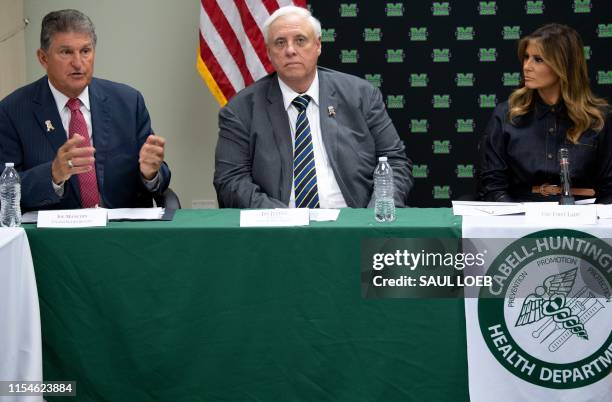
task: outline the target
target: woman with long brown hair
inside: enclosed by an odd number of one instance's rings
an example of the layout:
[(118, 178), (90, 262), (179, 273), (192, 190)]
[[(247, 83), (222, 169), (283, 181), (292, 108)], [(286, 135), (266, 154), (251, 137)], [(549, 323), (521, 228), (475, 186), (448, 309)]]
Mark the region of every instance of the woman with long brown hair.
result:
[(606, 101), (593, 95), (590, 87), (582, 41), (575, 29), (559, 24), (547, 24), (520, 40), (518, 46), (518, 56), (522, 63), (523, 79), (521, 86), (512, 93), (507, 101), (497, 106), (487, 127), (481, 145), (482, 156), (479, 189), (481, 199), (489, 201), (557, 201), (561, 190), (560, 184), (559, 148), (569, 149), (569, 169), (572, 194), (578, 198), (597, 197), (597, 203), (612, 203), (612, 122), (610, 107)]

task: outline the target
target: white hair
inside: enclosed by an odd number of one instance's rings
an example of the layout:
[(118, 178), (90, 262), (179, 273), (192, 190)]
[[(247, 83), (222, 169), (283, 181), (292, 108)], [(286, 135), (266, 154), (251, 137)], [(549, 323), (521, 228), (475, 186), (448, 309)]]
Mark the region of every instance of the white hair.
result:
[(305, 8), (294, 6), (286, 6), (279, 8), (269, 16), (266, 20), (263, 25), (263, 29), (264, 39), (267, 44), (269, 40), (268, 36), (269, 30), (270, 25), (276, 20), (281, 17), (289, 15), (297, 15), (301, 16), (306, 17), (308, 21), (311, 25), (315, 34), (315, 37), (319, 38), (321, 35), (321, 24), (319, 20), (312, 16), (311, 12)]

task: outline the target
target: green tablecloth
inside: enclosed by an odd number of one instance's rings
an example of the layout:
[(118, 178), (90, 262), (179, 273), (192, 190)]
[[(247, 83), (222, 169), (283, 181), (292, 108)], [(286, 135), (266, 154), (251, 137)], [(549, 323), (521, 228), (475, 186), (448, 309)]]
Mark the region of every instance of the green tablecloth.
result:
[(45, 380), (77, 380), (77, 401), (454, 401), (468, 401), (464, 309), (462, 300), (362, 299), (360, 293), (360, 240), (371, 237), (461, 237), (461, 221), (448, 209), (399, 209), (396, 223), (375, 224), (372, 210), (343, 210), (337, 222), (315, 222), (304, 228), (239, 228), (239, 210), (181, 210), (172, 222), (111, 222), (107, 228), (68, 229), (38, 229), (26, 226), (34, 260), (41, 309)]

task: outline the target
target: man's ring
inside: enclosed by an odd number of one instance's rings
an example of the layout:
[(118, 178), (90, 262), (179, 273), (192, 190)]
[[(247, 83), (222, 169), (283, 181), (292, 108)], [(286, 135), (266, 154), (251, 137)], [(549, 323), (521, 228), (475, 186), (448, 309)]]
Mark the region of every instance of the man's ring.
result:
[(74, 166), (73, 165), (73, 163), (71, 159), (70, 158), (67, 162), (68, 165), (71, 170)]

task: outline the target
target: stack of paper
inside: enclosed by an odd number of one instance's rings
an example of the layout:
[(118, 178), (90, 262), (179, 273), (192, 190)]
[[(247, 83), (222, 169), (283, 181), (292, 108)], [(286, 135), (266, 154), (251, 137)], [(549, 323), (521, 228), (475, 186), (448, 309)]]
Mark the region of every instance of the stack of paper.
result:
[(496, 216), (518, 214), (524, 213), (525, 211), (523, 204), (519, 203), (493, 202), (469, 201), (452, 201), (454, 215), (469, 216)]
[(22, 223), (38, 223), (38, 227), (80, 227), (105, 226), (106, 220), (161, 220), (165, 212), (164, 208), (156, 207), (158, 208), (128, 208), (110, 209), (100, 208), (84, 209), (66, 210), (32, 211), (23, 214), (22, 219)]
[(154, 208), (126, 208), (108, 209), (108, 220), (160, 220), (164, 214), (164, 208), (158, 207)]

